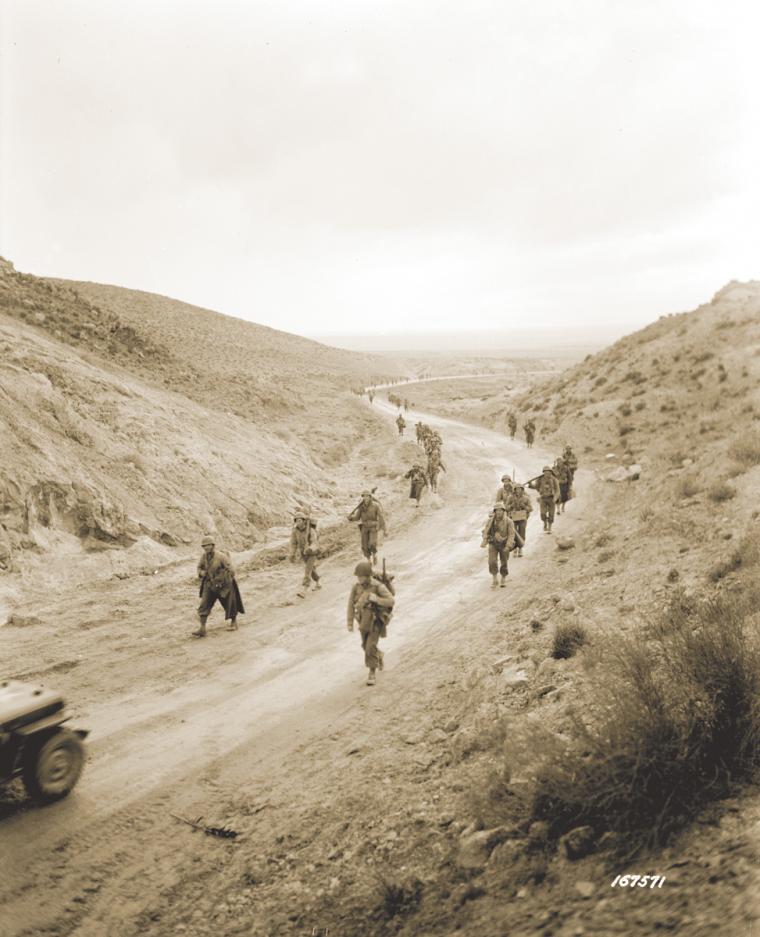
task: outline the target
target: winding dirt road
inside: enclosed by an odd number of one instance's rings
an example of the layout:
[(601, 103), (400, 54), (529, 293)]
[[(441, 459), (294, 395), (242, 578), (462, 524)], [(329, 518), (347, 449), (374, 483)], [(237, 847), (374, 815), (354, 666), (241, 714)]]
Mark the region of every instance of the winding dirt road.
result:
[[(391, 693), (395, 678), (414, 679), (414, 673), (398, 667), (406, 653), (446, 634), (447, 621), (493, 596), (478, 535), (501, 474), (515, 467), (518, 478), (537, 474), (543, 457), (487, 429), (410, 411), (409, 425), (421, 418), (442, 431), (446, 468), (438, 497), (427, 495), (418, 512), (409, 503), (389, 517), (389, 535), (382, 551), (396, 576), (398, 602), (391, 635), (385, 644), (387, 668), (375, 689), (366, 689), (358, 637), (345, 631), (345, 606), (357, 553), (345, 552), (322, 564), (324, 589), (299, 602), (291, 597), (298, 572), (291, 566), (252, 573), (240, 581), (243, 595), (254, 613), (237, 634), (223, 631), (216, 612), (207, 641), (188, 641), (195, 558), (151, 576), (96, 585), (90, 590), (38, 597), (31, 604), (41, 623), (3, 634), (6, 660), (37, 662), (13, 675), (42, 680), (61, 688), (75, 704), (75, 724), (90, 728), (89, 759), (79, 787), (64, 803), (35, 809), (12, 795), (0, 801), (0, 934), (4, 937), (37, 934), (120, 935), (120, 922), (139, 909), (159, 868), (163, 888), (179, 874), (175, 851), (176, 822), (169, 815), (213, 797), (220, 780), (274, 777), (283, 756), (350, 719), (358, 695)], [(510, 581), (528, 575), (550, 538), (539, 537), (535, 510), (529, 527), (527, 556), (512, 563)], [(379, 399), (375, 403), (393, 418), (397, 410)]]

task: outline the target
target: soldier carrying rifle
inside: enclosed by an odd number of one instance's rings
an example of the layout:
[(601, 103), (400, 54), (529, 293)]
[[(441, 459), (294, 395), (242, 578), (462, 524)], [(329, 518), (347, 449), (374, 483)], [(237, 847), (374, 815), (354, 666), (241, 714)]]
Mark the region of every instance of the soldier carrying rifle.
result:
[(386, 628), (391, 618), (395, 600), (392, 579), (386, 574), (384, 562), (382, 576), (375, 576), (370, 563), (364, 560), (356, 565), (354, 573), (358, 581), (352, 587), (347, 606), (347, 627), (349, 632), (354, 632), (354, 621), (358, 622), (365, 659), (365, 664), (368, 669), (367, 686), (373, 686), (376, 682), (376, 670), (384, 670), (384, 656), (378, 647), (379, 638), (387, 636)]

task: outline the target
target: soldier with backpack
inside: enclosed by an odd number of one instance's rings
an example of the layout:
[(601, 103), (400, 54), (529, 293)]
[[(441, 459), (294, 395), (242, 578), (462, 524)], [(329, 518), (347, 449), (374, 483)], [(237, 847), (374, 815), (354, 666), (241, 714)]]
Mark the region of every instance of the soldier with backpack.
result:
[(376, 671), (384, 668), (383, 654), (378, 647), (379, 638), (387, 636), (386, 628), (391, 618), (395, 600), (392, 578), (387, 575), (384, 564), (382, 576), (374, 575), (370, 562), (364, 561), (357, 564), (354, 571), (357, 581), (352, 588), (347, 605), (347, 627), (349, 632), (354, 632), (354, 622), (358, 622), (365, 659), (365, 664), (368, 669), (367, 685), (371, 686), (376, 684)]
[(428, 487), (428, 480), (426, 475), (420, 464), (414, 463), (413, 467), (403, 477), (410, 480), (410, 491), (409, 498), (415, 499), (417, 508), (419, 505), (421, 496), (425, 488)]
[(560, 496), (559, 484), (551, 466), (544, 466), (542, 474), (528, 483), (530, 487), (538, 492), (541, 518), (544, 524), (544, 532), (550, 534), (555, 515), (555, 506), (559, 500)]
[(488, 546), (488, 567), (492, 577), (492, 587), (499, 585), (497, 574), (501, 576), (500, 587), (505, 587), (508, 574), (508, 557), (515, 544), (516, 533), (514, 524), (506, 512), (504, 503), (500, 500), (494, 506), (492, 511), (483, 528), (481, 548)]
[(376, 558), (378, 541), (378, 529), (384, 534), (388, 532), (380, 503), (374, 498), (372, 492), (366, 490), (362, 492), (361, 500), (357, 506), (348, 516), (348, 521), (358, 521), (361, 534), (361, 548), (363, 554), (372, 564)]
[(531, 502), (522, 485), (515, 485), (514, 489), (512, 494), (507, 502), (507, 511), (515, 526), (516, 534), (519, 538), (516, 553), (518, 557), (523, 557), (523, 547), (525, 543), (528, 517), (533, 508)]
[(398, 416), (395, 422), (398, 428), (399, 436), (404, 436), (404, 430), (406, 426), (406, 422), (403, 417), (401, 413), (399, 412)]
[(297, 556), (304, 562), (304, 574), (301, 587), (296, 594), (300, 597), (304, 598), (313, 580), (315, 591), (321, 589), (320, 578), (317, 569), (317, 564), (319, 549), (317, 523), (305, 513), (300, 511), (295, 514), (290, 540), (290, 562), (295, 563)]
[(511, 412), (508, 417), (508, 423), (510, 435), (510, 438), (514, 440), (517, 429), (517, 418), (514, 412)]

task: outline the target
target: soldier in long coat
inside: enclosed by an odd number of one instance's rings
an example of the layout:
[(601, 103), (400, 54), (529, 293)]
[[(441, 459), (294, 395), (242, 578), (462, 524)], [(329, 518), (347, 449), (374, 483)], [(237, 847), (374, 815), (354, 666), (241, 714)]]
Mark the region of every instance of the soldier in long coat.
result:
[(227, 554), (216, 550), (214, 540), (211, 536), (207, 536), (202, 541), (203, 553), (199, 561), (197, 569), (200, 586), (200, 596), (201, 600), (198, 610), (200, 626), (192, 635), (199, 638), (206, 637), (206, 621), (214, 605), (218, 601), (225, 611), (225, 620), (229, 620), (228, 630), (234, 631), (238, 629), (237, 618), (238, 614), (246, 614), (235, 575), (235, 571)]
[(422, 467), (416, 462), (411, 469), (403, 477), (410, 480), (410, 491), (409, 498), (415, 499), (417, 508), (419, 505), (421, 496), (425, 488), (428, 487), (428, 479)]

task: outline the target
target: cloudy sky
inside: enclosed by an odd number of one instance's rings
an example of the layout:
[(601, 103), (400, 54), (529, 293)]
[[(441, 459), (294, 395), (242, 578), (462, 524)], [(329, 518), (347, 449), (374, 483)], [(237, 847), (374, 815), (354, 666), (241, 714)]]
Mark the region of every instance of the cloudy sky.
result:
[(760, 3), (742, 0), (358, 0), (0, 0), (0, 253), (26, 272), (118, 284), (161, 293), (291, 331), (309, 334), (508, 328), (649, 322), (663, 313), (693, 308), (731, 279), (760, 278), (760, 53)]

